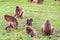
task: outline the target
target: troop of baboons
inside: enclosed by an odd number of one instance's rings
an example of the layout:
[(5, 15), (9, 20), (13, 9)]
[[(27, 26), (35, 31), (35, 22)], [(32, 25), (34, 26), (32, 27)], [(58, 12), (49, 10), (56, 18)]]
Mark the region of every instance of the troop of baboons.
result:
[[(29, 2), (39, 4), (43, 4), (44, 0), (28, 0)], [(60, 0), (54, 0), (56, 1), (60, 1)]]
[[(22, 7), (16, 6), (15, 12), (14, 16), (8, 15), (9, 14), (4, 15), (4, 17), (7, 23), (7, 28), (6, 26), (5, 30), (9, 30), (18, 29), (18, 24), (19, 26), (17, 18), (24, 18), (24, 12)], [(54, 30), (54, 29), (50, 21), (51, 20), (46, 20), (43, 24), (41, 30), (43, 35), (48, 35), (49, 36), (53, 34)], [(26, 33), (32, 37), (36, 36), (37, 32), (35, 30), (32, 26), (33, 19), (32, 18), (28, 18), (26, 21), (26, 28), (25, 26), (26, 30)], [(43, 3), (44, 0), (28, 0), (29, 2), (36, 3)], [(56, 1), (58, 1), (56, 0), (54, 0)], [(59, 2), (60, 0), (58, 0)]]

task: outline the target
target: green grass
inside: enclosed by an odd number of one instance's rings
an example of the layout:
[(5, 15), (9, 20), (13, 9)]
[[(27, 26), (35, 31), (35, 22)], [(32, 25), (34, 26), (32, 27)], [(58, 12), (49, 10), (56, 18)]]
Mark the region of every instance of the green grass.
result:
[[(35, 39), (39, 40), (60, 40), (60, 2), (56, 2), (53, 0), (48, 1), (50, 0), (44, 0), (44, 3), (42, 4), (33, 4), (28, 2), (28, 0), (17, 0), (19, 1), (15, 0), (0, 0), (0, 40), (22, 40), (20, 39), (27, 40), (33, 40), (34, 38), (31, 37), (25, 33), (26, 31), (25, 32), (25, 27), (24, 26), (27, 18), (32, 18), (33, 20), (33, 28), (36, 30), (37, 34), (37, 38)], [(22, 7), (23, 8), (25, 12), (25, 16), (24, 19), (18, 19), (19, 23), (19, 29), (17, 30), (10, 31), (6, 31), (5, 29), (7, 25), (7, 24), (4, 19), (4, 15), (7, 14), (9, 14), (14, 15), (15, 7), (16, 5), (17, 7), (17, 5)], [(48, 18), (51, 22), (54, 28), (55, 29), (54, 34), (51, 39), (48, 38), (50, 37), (46, 36), (46, 37), (42, 35), (41, 31), (41, 27), (44, 21), (47, 20)], [(58, 36), (58, 37), (57, 38), (57, 36)]]

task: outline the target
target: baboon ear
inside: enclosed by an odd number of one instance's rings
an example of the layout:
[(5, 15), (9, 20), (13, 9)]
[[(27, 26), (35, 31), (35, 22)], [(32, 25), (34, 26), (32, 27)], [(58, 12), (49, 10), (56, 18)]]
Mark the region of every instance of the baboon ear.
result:
[(32, 17), (30, 20), (31, 21), (33, 21)]

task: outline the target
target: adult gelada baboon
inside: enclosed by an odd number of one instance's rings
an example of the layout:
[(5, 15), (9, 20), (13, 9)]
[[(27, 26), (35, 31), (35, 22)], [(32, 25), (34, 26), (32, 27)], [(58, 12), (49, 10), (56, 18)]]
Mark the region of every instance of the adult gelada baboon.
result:
[(8, 25), (6, 28), (6, 29), (10, 28), (17, 29), (18, 27), (18, 22), (16, 18), (10, 15), (6, 14), (5, 16), (4, 14), (4, 17)]
[(18, 6), (16, 6), (15, 15), (14, 16), (18, 18), (24, 18), (24, 13), (23, 8), (22, 8)]
[(50, 21), (48, 20), (46, 20), (43, 25), (42, 27), (42, 31), (43, 35), (52, 35), (54, 30), (54, 29)]

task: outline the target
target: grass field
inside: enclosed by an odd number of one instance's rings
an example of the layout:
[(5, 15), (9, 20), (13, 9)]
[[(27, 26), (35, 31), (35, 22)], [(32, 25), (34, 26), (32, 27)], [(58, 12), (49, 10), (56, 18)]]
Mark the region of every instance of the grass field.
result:
[[(33, 20), (33, 28), (36, 30), (37, 34), (37, 38), (34, 40), (38, 39), (36, 40), (60, 40), (60, 2), (56, 2), (53, 0), (44, 0), (44, 3), (42, 4), (33, 4), (28, 2), (28, 0), (0, 0), (0, 40), (22, 40), (20, 39), (25, 40), (31, 40), (35, 39), (31, 37), (25, 33), (25, 27), (24, 26), (27, 18), (32, 18)], [(7, 14), (15, 15), (14, 14), (15, 10), (15, 6), (17, 6), (17, 5), (22, 7), (23, 8), (25, 12), (25, 16), (24, 19), (18, 19), (19, 23), (19, 29), (17, 30), (10, 31), (6, 31), (5, 29), (7, 25), (7, 24), (4, 19), (4, 15)], [(48, 19), (49, 20), (50, 20), (54, 28), (55, 29), (54, 34), (51, 39), (47, 36), (43, 36), (41, 32), (41, 27), (44, 21)]]

